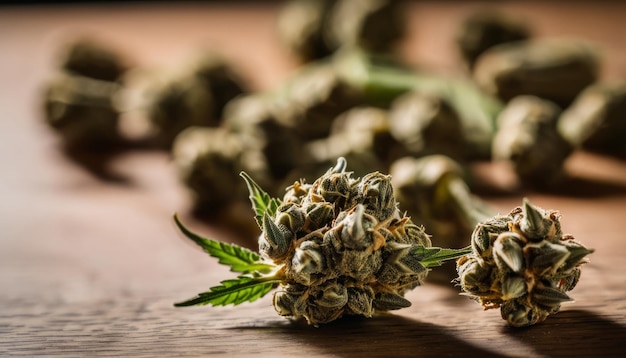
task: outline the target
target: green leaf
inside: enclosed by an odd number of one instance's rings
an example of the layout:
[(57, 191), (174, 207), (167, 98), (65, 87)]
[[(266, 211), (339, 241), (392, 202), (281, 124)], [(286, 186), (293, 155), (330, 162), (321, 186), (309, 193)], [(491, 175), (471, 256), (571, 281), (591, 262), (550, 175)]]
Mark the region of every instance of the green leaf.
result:
[(230, 270), (234, 272), (247, 273), (255, 272), (268, 273), (275, 268), (274, 264), (262, 261), (259, 255), (252, 251), (234, 244), (229, 244), (205, 238), (198, 235), (192, 232), (183, 225), (175, 213), (174, 219), (178, 227), (185, 236), (193, 241), (211, 256), (217, 258), (220, 264), (230, 266)]
[(222, 281), (220, 286), (213, 287), (207, 292), (200, 293), (195, 297), (185, 301), (173, 304), (177, 307), (200, 305), (205, 305), (209, 304), (213, 306), (223, 306), (231, 304), (236, 305), (246, 302), (252, 302), (262, 297), (276, 287), (280, 281), (274, 277), (261, 277), (241, 276), (236, 279)]
[(421, 245), (417, 245), (412, 254), (416, 256), (420, 261), (423, 266), (428, 268), (442, 265), (444, 261), (458, 258), (471, 252), (471, 248), (470, 246), (460, 249), (445, 249), (437, 247), (425, 247)]
[(245, 181), (248, 188), (250, 201), (251, 201), (257, 223), (262, 230), (263, 226), (262, 220), (264, 215), (267, 214), (273, 218), (281, 201), (277, 198), (273, 198), (266, 192), (245, 172), (241, 172), (240, 175)]

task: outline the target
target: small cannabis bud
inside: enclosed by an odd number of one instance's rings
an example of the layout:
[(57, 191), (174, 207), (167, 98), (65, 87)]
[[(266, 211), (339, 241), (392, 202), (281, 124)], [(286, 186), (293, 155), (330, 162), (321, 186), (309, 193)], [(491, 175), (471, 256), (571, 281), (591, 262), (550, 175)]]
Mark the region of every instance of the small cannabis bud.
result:
[(567, 107), (583, 89), (597, 80), (599, 73), (599, 56), (595, 48), (587, 42), (570, 39), (544, 38), (538, 38), (506, 43), (491, 47), (478, 57), (473, 72), (473, 76), (477, 84), (487, 92), (498, 97), (505, 102), (519, 95), (533, 95), (554, 102), (562, 107)]
[(509, 43), (517, 41), (525, 40), (531, 37), (531, 30), (526, 20), (511, 13), (505, 13), (499, 10), (490, 9), (488, 10), (483, 10), (470, 14), (463, 22), (458, 30), (456, 41), (460, 53), (468, 69), (471, 70), (476, 62), (483, 53), (490, 48), (505, 43)]
[(127, 69), (123, 59), (115, 50), (97, 40), (82, 37), (68, 44), (58, 65), (57, 74), (47, 82), (43, 96), (43, 112), (46, 123), (60, 135), (67, 149), (73, 152), (106, 152), (123, 144), (123, 137), (120, 128), (120, 111), (117, 100), (124, 88), (122, 80)]
[(480, 302), (485, 309), (500, 308), (502, 317), (512, 326), (528, 326), (545, 320), (548, 315), (559, 311), (561, 303), (572, 300), (565, 292), (572, 290), (578, 282), (580, 275), (580, 265), (587, 262), (585, 256), (593, 252), (574, 240), (572, 236), (562, 234), (558, 212), (537, 207), (525, 199), (522, 207), (515, 208), (508, 216), (497, 216), (477, 225), (472, 235), (471, 242), (472, 252), (457, 260), (458, 282), (465, 293)]
[(514, 98), (508, 102), (498, 117), (498, 130), (493, 138), (492, 149), (492, 159), (508, 162), (519, 178), (523, 183), (538, 186), (548, 186), (558, 182), (562, 178), (564, 163), (574, 148), (558, 131), (557, 126), (561, 110), (555, 103), (535, 96), (522, 95)]
[(194, 56), (181, 71), (173, 71), (169, 74), (160, 72), (148, 78), (149, 83), (144, 95), (147, 103), (146, 114), (156, 133), (156, 139), (159, 145), (165, 148), (170, 148), (177, 135), (187, 128), (192, 126), (217, 127), (222, 124), (223, 110), (228, 102), (246, 91), (245, 87), (236, 70), (228, 61), (219, 54), (210, 50), (204, 50)]
[(624, 119), (626, 115), (626, 81), (620, 80), (613, 82), (598, 82), (587, 87), (574, 101), (571, 106), (565, 109), (559, 119), (557, 125), (559, 133), (574, 147), (582, 147), (589, 150), (596, 151), (617, 156), (626, 155), (626, 144), (623, 139), (626, 134), (626, 123)]
[(189, 231), (174, 217), (182, 232), (223, 264), (231, 266), (231, 270), (243, 274), (237, 278), (224, 281), (218, 286), (176, 306), (237, 304), (258, 299), (276, 287), (281, 287), (274, 295), (273, 303), (278, 315), (306, 319), (309, 324), (316, 325), (332, 321), (344, 315), (359, 315), (370, 317), (377, 311), (394, 310), (410, 306), (404, 294), (422, 283), (431, 267), (438, 266), (444, 261), (469, 253), (471, 249), (444, 249), (432, 247), (429, 237), (422, 228), (401, 213), (395, 200), (389, 176), (375, 171), (355, 180), (346, 169), (346, 159), (340, 158), (335, 166), (311, 184), (298, 181), (288, 188), (282, 201), (269, 196), (245, 173), (241, 174), (247, 183), (257, 222), (262, 230), (259, 240), (260, 255), (243, 248), (203, 238)]
[(462, 124), (456, 112), (442, 96), (433, 95), (429, 93), (417, 91), (412, 91), (398, 97), (392, 104), (389, 111), (389, 130), (393, 136), (405, 146), (410, 155), (417, 157), (433, 154), (443, 154), (456, 159), (462, 159), (467, 157), (467, 145)]
[(378, 53), (391, 53), (406, 34), (407, 21), (405, 1), (373, 0), (362, 0), (358, 1), (346, 0), (293, 0), (286, 1), (278, 17), (278, 32), (283, 42), (301, 61), (306, 62), (327, 57), (340, 48), (348, 46), (357, 46), (369, 52)]
[(395, 190), (396, 198), (406, 204), (403, 208), (407, 211), (410, 216), (424, 225), (433, 236), (434, 243), (439, 246), (448, 246), (465, 245), (477, 223), (484, 221), (495, 213), (492, 208), (476, 196), (472, 194), (466, 182), (466, 177), (460, 164), (451, 158), (443, 155), (430, 155), (419, 158), (409, 157), (402, 158), (394, 162), (390, 169), (390, 173)]

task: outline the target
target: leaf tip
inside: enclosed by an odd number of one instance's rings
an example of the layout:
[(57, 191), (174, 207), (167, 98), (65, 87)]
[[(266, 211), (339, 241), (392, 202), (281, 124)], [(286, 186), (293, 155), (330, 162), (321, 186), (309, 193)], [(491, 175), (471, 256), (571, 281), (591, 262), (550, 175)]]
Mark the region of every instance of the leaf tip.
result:
[(251, 192), (254, 190), (252, 189), (255, 183), (253, 179), (245, 171), (241, 171), (239, 174), (239, 175), (245, 182), (248, 188), (249, 192)]

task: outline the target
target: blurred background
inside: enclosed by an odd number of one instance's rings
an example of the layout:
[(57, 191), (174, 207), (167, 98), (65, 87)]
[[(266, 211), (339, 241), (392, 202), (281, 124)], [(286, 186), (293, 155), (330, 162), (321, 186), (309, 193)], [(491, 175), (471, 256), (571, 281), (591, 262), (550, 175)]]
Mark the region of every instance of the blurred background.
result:
[[(258, 231), (250, 213), (245, 185), (237, 174), (243, 169), (276, 197), (285, 187), (301, 177), (310, 182), (342, 155), (357, 175), (376, 170), (388, 173), (399, 158), (411, 159), (395, 169), (409, 213), (423, 223), (439, 245), (462, 246), (476, 219), (490, 213), (506, 213), (529, 195), (538, 205), (566, 211), (566, 223), (584, 233), (591, 230), (582, 220), (591, 209), (615, 213), (623, 210), (626, 176), (624, 157), (624, 81), (626, 77), (626, 3), (611, 1), (578, 2), (472, 1), (341, 2), (330, 1), (82, 2), (5, 2), (0, 6), (0, 194), (2, 286), (13, 288), (0, 294), (5, 301), (30, 295), (35, 285), (61, 300), (79, 300), (127, 292), (162, 294), (162, 284), (172, 293), (192, 282), (199, 283), (205, 260), (191, 245), (182, 244), (170, 220), (175, 211), (198, 232), (254, 248)], [(607, 128), (619, 138), (587, 144), (597, 128)], [(609, 84), (579, 100), (580, 93), (597, 84)], [(504, 111), (517, 96), (531, 95), (511, 110)], [(510, 126), (498, 141), (499, 122)], [(569, 115), (570, 126), (558, 124)], [(521, 139), (511, 134), (526, 133)]]

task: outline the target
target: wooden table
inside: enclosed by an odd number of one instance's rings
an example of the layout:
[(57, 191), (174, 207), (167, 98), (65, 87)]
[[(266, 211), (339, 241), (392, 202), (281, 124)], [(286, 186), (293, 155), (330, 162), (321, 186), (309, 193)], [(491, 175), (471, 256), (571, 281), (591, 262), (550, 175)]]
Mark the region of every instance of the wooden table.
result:
[[(167, 153), (137, 149), (115, 159), (111, 166), (118, 179), (106, 180), (95, 177), (62, 154), (57, 136), (44, 124), (41, 113), (41, 85), (54, 73), (59, 48), (72, 31), (86, 31), (110, 42), (141, 66), (175, 66), (200, 45), (216, 47), (235, 62), (255, 90), (275, 88), (297, 66), (274, 33), (278, 3), (248, 3), (239, 5), (217, 3), (177, 5), (112, 5), (0, 8), (0, 204), (0, 356), (204, 356), (208, 355), (241, 356), (621, 356), (626, 355), (626, 234), (626, 162), (577, 151), (565, 165), (573, 180), (557, 193), (525, 190), (504, 194), (482, 193), (483, 198), (504, 214), (519, 204), (525, 195), (539, 206), (561, 210), (563, 229), (595, 250), (578, 286), (570, 293), (577, 301), (564, 305), (561, 312), (533, 327), (519, 330), (507, 327), (496, 310), (483, 312), (480, 306), (460, 295), (454, 285), (429, 282), (406, 295), (413, 305), (406, 309), (369, 319), (350, 318), (317, 328), (278, 317), (271, 306), (271, 295), (253, 303), (223, 308), (201, 307), (175, 309), (171, 303), (185, 299), (229, 276), (228, 272), (180, 236), (170, 217), (176, 210), (193, 230), (219, 239), (236, 241), (240, 238), (194, 219), (188, 213), (188, 197), (177, 179)], [(626, 78), (626, 4), (617, 2), (513, 2), (498, 4), (531, 19), (539, 36), (572, 35), (596, 41), (604, 51), (604, 78)], [(482, 4), (466, 2), (415, 2), (411, 8), (411, 35), (401, 52), (407, 61), (441, 70), (458, 69), (452, 39), (460, 18)], [(484, 163), (481, 169), (495, 176), (499, 172)]]

